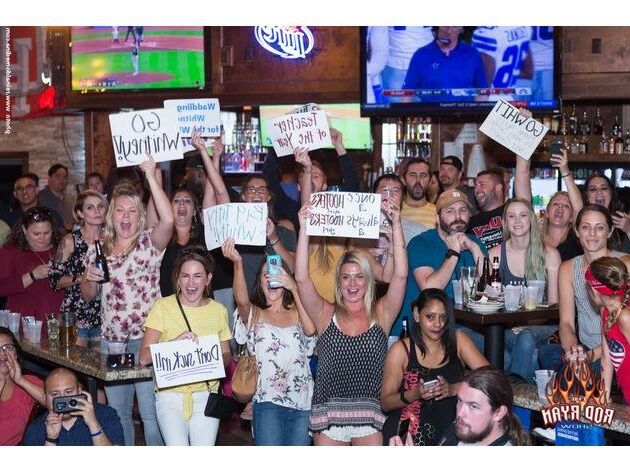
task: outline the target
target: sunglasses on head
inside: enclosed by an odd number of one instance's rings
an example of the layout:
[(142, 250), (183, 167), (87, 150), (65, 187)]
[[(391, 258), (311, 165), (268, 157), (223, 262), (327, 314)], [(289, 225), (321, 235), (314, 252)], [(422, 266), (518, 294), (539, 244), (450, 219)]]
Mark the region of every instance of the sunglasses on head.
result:
[(48, 221), (52, 221), (52, 215), (50, 210), (46, 208), (42, 207), (37, 207), (39, 208), (34, 208), (30, 209), (25, 212), (23, 217), (25, 222), (29, 223), (36, 222)]

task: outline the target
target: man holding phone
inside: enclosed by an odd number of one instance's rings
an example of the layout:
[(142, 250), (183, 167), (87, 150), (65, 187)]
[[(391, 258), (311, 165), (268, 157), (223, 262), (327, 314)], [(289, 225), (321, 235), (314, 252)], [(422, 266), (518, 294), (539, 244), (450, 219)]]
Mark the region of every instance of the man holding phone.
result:
[(57, 368), (50, 372), (45, 382), (46, 403), (48, 411), (31, 422), (26, 431), (23, 444), (35, 446), (101, 446), (124, 445), (124, 439), (122, 427), (120, 420), (115, 410), (107, 406), (93, 403), (90, 394), (81, 390), (76, 375), (71, 371), (65, 368)]

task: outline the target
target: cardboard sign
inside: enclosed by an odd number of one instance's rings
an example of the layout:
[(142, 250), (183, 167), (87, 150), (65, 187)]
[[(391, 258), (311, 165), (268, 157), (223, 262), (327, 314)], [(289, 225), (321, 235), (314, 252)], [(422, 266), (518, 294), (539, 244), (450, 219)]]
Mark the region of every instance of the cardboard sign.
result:
[(204, 209), (205, 240), (208, 250), (220, 247), (226, 239), (233, 237), (236, 244), (242, 244), (256, 246), (266, 246), (267, 203), (228, 203)]
[(520, 114), (517, 108), (504, 101), (498, 101), (481, 126), (479, 130), (489, 137), (496, 141), (523, 158), (529, 159), (542, 139), (548, 131), (547, 127), (533, 118), (528, 118)]
[(373, 239), (378, 239), (381, 219), (381, 194), (350, 192), (320, 192), (312, 194), (310, 203), (312, 207), (311, 217), (307, 222), (307, 234), (314, 236), (347, 237)]
[(147, 153), (152, 154), (156, 162), (182, 159), (183, 155), (180, 143), (180, 136), (175, 111), (162, 109), (150, 109), (109, 115), (109, 119), (114, 150), (116, 166), (121, 167), (130, 166), (139, 164), (147, 159)]
[(164, 100), (164, 109), (175, 111), (176, 115), (183, 147), (183, 152), (189, 151), (193, 149), (189, 142), (193, 132), (196, 131), (204, 138), (217, 137), (221, 136), (221, 126), (220, 107), (218, 99), (184, 99), (180, 100)]
[(179, 340), (168, 342), (152, 344), (150, 348), (153, 362), (154, 376), (159, 389), (226, 377), (225, 373), (219, 339), (217, 335), (210, 336), (200, 336), (198, 344), (190, 340)]
[(274, 118), (269, 121), (268, 127), (270, 130), (273, 147), (278, 157), (284, 156), (292, 154), (294, 149), (298, 147), (307, 147), (310, 151), (331, 145), (330, 132), (326, 112), (322, 110), (313, 110), (305, 113), (293, 113)]

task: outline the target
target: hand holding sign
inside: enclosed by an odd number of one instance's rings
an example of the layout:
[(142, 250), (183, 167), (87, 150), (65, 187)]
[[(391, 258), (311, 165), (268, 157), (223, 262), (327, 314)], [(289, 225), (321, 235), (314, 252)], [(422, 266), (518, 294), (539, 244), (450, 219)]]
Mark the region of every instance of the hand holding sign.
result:
[(294, 149), (293, 153), (295, 158), (295, 162), (303, 166), (305, 170), (310, 170), (312, 165), (311, 159), (308, 153), (308, 148), (304, 147), (299, 147)]
[(152, 155), (147, 153), (147, 159), (139, 164), (138, 167), (145, 175), (148, 181), (157, 177), (157, 173), (160, 171)]
[(206, 151), (206, 145), (204, 140), (199, 132), (195, 131), (193, 131), (191, 137), (191, 144), (195, 150), (196, 150), (201, 153), (202, 152)]
[(238, 263), (242, 261), (241, 255), (235, 247), (235, 242), (233, 238), (227, 238), (221, 247), (223, 256), (234, 263)]

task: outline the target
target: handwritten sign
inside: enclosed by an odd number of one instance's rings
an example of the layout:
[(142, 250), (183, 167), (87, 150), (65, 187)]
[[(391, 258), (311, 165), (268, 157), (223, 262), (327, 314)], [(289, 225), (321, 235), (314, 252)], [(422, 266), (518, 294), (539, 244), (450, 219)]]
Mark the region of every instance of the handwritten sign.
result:
[(183, 159), (183, 154), (180, 145), (180, 135), (175, 112), (171, 110), (159, 109), (149, 109), (147, 110), (110, 114), (109, 119), (114, 150), (116, 166), (121, 167), (136, 165), (146, 160), (146, 153), (152, 154), (156, 162)]
[(266, 246), (267, 203), (229, 203), (211, 207), (204, 210), (205, 237), (206, 245), (209, 250), (219, 247), (230, 237), (234, 238), (236, 244), (243, 244), (255, 246)]
[(164, 100), (164, 109), (175, 111), (178, 124), (184, 152), (194, 149), (190, 144), (190, 137), (195, 130), (204, 138), (217, 137), (221, 135), (221, 126), (220, 107), (218, 99), (184, 99), (180, 100)]
[(155, 377), (158, 388), (164, 388), (226, 377), (225, 373), (219, 339), (216, 335), (199, 337), (199, 344), (189, 340), (178, 340), (150, 345)]
[(528, 118), (520, 114), (517, 108), (502, 100), (499, 100), (480, 127), (480, 131), (489, 137), (496, 141), (523, 158), (529, 159), (548, 130), (546, 126), (532, 118)]
[(307, 223), (307, 235), (322, 236), (347, 237), (373, 239), (378, 239), (381, 216), (380, 206), (381, 202), (380, 194), (349, 192), (319, 192), (311, 195), (312, 214)]
[(270, 131), (273, 147), (278, 157), (284, 156), (292, 154), (294, 149), (298, 147), (306, 147), (310, 150), (313, 150), (332, 145), (330, 135), (329, 126), (325, 110), (313, 110), (305, 113), (294, 113), (274, 118), (269, 121), (268, 128)]

